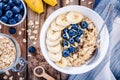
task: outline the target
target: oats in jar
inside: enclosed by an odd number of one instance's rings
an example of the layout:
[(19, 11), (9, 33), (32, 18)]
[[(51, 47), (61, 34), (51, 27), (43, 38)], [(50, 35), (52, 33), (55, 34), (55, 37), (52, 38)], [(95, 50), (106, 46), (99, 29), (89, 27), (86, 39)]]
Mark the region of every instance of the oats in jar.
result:
[[(96, 43), (96, 38), (98, 33), (97, 29), (94, 24), (90, 19), (83, 15), (79, 12), (73, 11), (68, 12), (63, 14), (60, 14), (51, 24), (48, 30), (47, 31), (46, 44), (48, 52), (52, 52), (48, 54), (53, 56), (49, 56), (52, 61), (56, 63), (55, 64), (61, 67), (65, 67), (69, 66), (70, 67), (79, 66), (85, 64), (93, 55), (93, 54), (97, 47), (96, 46), (95, 41)], [(60, 59), (56, 61), (55, 60), (55, 59), (53, 58)], [(54, 26), (53, 24), (54, 22)], [(51, 34), (50, 32), (51, 30)], [(57, 55), (59, 56), (56, 56)]]
[(12, 41), (6, 37), (2, 36), (0, 38), (0, 69), (3, 69), (8, 67), (14, 62), (16, 54), (16, 50), (14, 45)]

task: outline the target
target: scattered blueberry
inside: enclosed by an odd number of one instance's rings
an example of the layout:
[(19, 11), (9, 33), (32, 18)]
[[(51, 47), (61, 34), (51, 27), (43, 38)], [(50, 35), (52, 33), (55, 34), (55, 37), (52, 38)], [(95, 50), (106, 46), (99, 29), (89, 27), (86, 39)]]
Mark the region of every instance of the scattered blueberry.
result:
[(71, 46), (68, 48), (69, 52), (73, 53), (71, 52), (75, 52), (76, 48), (75, 50), (75, 47)]
[(74, 39), (72, 38), (69, 39), (70, 44), (74, 44)]
[(64, 46), (68, 46), (68, 42), (64, 40), (62, 43), (63, 48)]
[(10, 6), (6, 4), (5, 3), (4, 8), (6, 11), (10, 9)]
[(20, 11), (19, 7), (15, 6), (12, 8), (13, 13), (19, 13)]
[(14, 3), (18, 5), (19, 5), (21, 1), (19, 0), (13, 0)]
[(34, 46), (30, 46), (28, 50), (29, 50), (30, 53), (35, 53), (36, 51), (35, 47)]
[(63, 57), (67, 57), (71, 55), (70, 54), (69, 50), (63, 50), (62, 55)]
[(72, 24), (72, 25), (71, 29), (78, 30), (78, 24)]
[(69, 28), (67, 28), (63, 29), (64, 33), (66, 33), (67, 31), (67, 34), (69, 30), (67, 29)]
[(69, 33), (68, 33), (70, 37), (76, 36), (74, 35), (76, 34), (75, 31), (73, 29), (69, 30)]
[(4, 7), (4, 3), (2, 2), (0, 2), (0, 9), (3, 9)]
[(16, 24), (16, 23), (15, 19), (9, 19), (9, 24)]
[(65, 33), (63, 35), (62, 33), (62, 38), (65, 39), (67, 39), (67, 37)]
[(18, 22), (22, 20), (22, 15), (20, 14), (16, 14), (15, 16), (15, 20)]
[(15, 34), (16, 33), (16, 29), (12, 27), (10, 28), (9, 29), (9, 33), (11, 34)]
[(2, 16), (1, 18), (1, 22), (2, 21), (5, 23), (7, 23), (8, 19), (6, 16)]
[(12, 18), (13, 14), (14, 13), (10, 10), (8, 10), (5, 15), (8, 17), (6, 18)]
[(0, 17), (1, 17), (3, 13), (2, 14), (2, 10), (0, 10)]
[(80, 23), (81, 27), (81, 28), (86, 29), (88, 27), (88, 23), (85, 21), (84, 21)]
[(78, 43), (80, 42), (80, 37), (78, 36), (74, 38), (75, 42), (79, 42)]
[(78, 29), (77, 32), (77, 36), (81, 36), (83, 33), (84, 32), (80, 29)]

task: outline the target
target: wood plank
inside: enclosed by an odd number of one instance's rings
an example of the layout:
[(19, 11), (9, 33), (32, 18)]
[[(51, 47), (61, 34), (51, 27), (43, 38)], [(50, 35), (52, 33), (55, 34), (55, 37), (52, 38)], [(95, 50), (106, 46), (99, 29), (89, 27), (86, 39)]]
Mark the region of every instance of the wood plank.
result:
[(85, 6), (92, 9), (93, 8), (94, 0), (81, 0), (80, 3), (82, 6)]

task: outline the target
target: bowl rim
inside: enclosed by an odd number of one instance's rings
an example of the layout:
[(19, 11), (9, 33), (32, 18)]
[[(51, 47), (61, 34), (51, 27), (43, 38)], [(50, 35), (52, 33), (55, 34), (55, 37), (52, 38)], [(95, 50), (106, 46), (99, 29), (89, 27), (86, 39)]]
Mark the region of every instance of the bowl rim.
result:
[[(89, 65), (89, 68), (86, 68), (88, 69), (82, 72), (80, 72), (76, 71), (78, 72), (70, 71), (66, 72), (66, 71), (59, 67), (53, 62), (51, 62), (50, 57), (49, 59), (48, 55), (45, 55), (48, 53), (44, 50), (47, 50), (45, 49), (46, 47), (46, 46), (44, 42), (43, 43), (43, 38), (47, 35), (43, 34), (45, 33), (44, 30), (45, 32), (45, 28), (48, 23), (49, 21), (50, 23), (49, 19), (55, 15), (53, 14), (59, 14), (56, 12), (63, 10), (65, 8), (69, 9), (72, 8), (78, 7), (89, 10), (90, 12), (95, 14), (99, 19), (101, 19), (102, 24), (104, 21), (99, 14), (92, 10), (84, 6), (74, 5), (70, 5), (65, 7), (60, 8), (52, 13), (46, 20), (43, 25), (41, 31), (40, 36), (39, 34), (40, 41), (39, 45), (40, 44), (41, 51), (43, 55), (46, 60), (52, 67), (61, 72), (68, 74), (79, 74), (87, 72), (93, 69), (99, 65), (106, 55), (107, 54), (109, 43), (109, 35), (108, 30), (106, 25), (105, 24), (106, 27), (103, 27), (107, 30), (106, 31), (108, 38), (107, 44), (108, 44), (106, 47), (106, 50), (104, 54), (101, 55), (104, 56), (100, 58), (102, 59), (100, 59), (95, 63), (94, 63), (91, 65)], [(85, 66), (78, 66), (83, 68)], [(48, 28), (50, 26), (47, 26), (47, 30)], [(46, 52), (46, 54), (44, 54), (45, 52)], [(53, 20), (55, 19), (54, 17)], [(66, 69), (68, 68), (63, 68)], [(67, 10), (66, 12), (68, 12)]]
[(0, 23), (6, 26), (13, 27), (14, 27), (22, 23), (26, 17), (27, 13), (26, 5), (25, 4), (23, 0), (20, 0), (22, 3), (24, 7), (24, 15), (21, 21), (20, 21), (15, 24), (9, 24), (5, 23), (0, 20)]

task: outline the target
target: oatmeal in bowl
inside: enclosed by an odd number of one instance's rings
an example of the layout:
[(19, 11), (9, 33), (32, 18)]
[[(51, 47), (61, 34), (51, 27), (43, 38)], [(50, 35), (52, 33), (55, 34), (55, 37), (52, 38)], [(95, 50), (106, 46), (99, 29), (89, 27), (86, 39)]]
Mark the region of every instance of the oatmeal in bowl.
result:
[(69, 6), (59, 9), (50, 15), (44, 24), (40, 35), (40, 44), (43, 55), (50, 65), (56, 69), (64, 73), (71, 74), (78, 74), (83, 73), (89, 71), (94, 68), (101, 62), (105, 55), (107, 50), (109, 41), (109, 37), (108, 33), (107, 28), (104, 29), (101, 34), (100, 39), (100, 47), (94, 62), (92, 64), (88, 65), (87, 62), (93, 57), (94, 53), (97, 48), (96, 43), (96, 38), (99, 31), (103, 22), (102, 18), (96, 13), (88, 8), (82, 6), (78, 6), (74, 5), (73, 6)]

